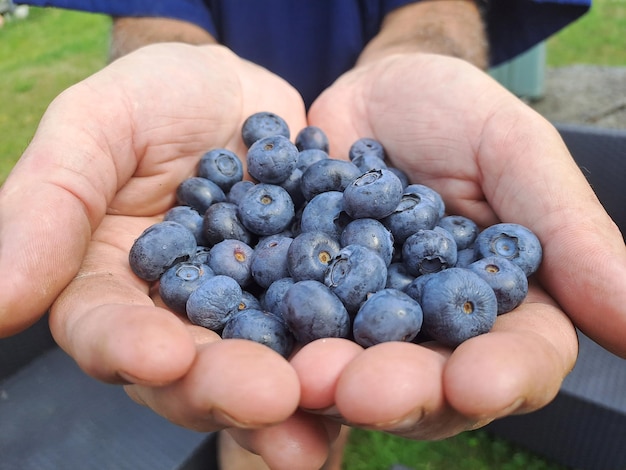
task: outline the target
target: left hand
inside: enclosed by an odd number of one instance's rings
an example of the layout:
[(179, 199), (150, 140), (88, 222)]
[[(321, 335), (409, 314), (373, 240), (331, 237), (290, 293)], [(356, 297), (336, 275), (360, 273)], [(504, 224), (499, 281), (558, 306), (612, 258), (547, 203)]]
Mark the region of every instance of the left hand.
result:
[[(383, 143), (393, 164), (407, 172), (412, 181), (428, 185), (442, 194), (449, 212), (469, 216), (484, 226), (500, 221), (519, 222), (536, 232), (544, 247), (544, 260), (526, 301), (514, 311), (499, 317), (492, 332), (470, 340), (453, 351), (433, 344), (419, 345), (400, 343), (381, 344), (363, 351), (341, 340), (318, 341), (305, 347), (291, 362), (299, 373), (302, 389), (301, 406), (358, 426), (379, 429), (415, 439), (438, 439), (480, 426), (505, 415), (534, 411), (553, 400), (577, 356), (577, 339), (573, 323), (605, 347), (625, 357), (626, 311), (626, 252), (621, 235), (598, 201), (553, 126), (494, 81), (487, 74), (462, 61), (448, 57), (423, 54), (394, 55), (347, 73), (319, 97), (310, 110), (308, 123), (325, 129), (331, 140), (331, 156), (346, 158), (350, 144), (360, 137), (374, 137)], [(603, 312), (604, 322), (599, 322), (595, 312)]]

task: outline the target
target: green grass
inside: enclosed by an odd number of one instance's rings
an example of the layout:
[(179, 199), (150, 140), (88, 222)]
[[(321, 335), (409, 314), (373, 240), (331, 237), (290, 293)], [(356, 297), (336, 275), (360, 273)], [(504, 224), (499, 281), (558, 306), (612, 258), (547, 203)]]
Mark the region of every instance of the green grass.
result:
[[(103, 16), (50, 9), (32, 8), (30, 16), (26, 20), (9, 22), (0, 31), (0, 160), (0, 183), (4, 179), (27, 145), (47, 105), (62, 90), (97, 70), (105, 64), (108, 42), (109, 19)], [(418, 470), (479, 470), (483, 469), (516, 470), (559, 470), (563, 468), (551, 464), (502, 440), (493, 438), (482, 431), (464, 433), (456, 437), (438, 442), (414, 442), (377, 432), (355, 430), (351, 435), (350, 444), (347, 450), (345, 468), (349, 470), (384, 470), (394, 463), (400, 463)], [(578, 63), (626, 66), (626, 0), (595, 0), (595, 6), (589, 14), (548, 41), (548, 65), (560, 66)]]
[(588, 64), (614, 66), (626, 66), (626, 0), (593, 0), (593, 5), (590, 11), (579, 20), (565, 28), (547, 41), (547, 62), (549, 66), (557, 67), (575, 64)]
[(417, 470), (565, 470), (565, 468), (549, 462), (502, 439), (495, 438), (484, 431), (467, 432), (446, 440), (433, 442), (411, 441), (379, 432), (356, 430), (352, 430), (345, 456), (344, 465), (345, 470), (385, 470), (396, 463)]
[(29, 142), (44, 111), (53, 98), (66, 88), (102, 67), (106, 61), (110, 21), (107, 17), (50, 9), (31, 8), (29, 17), (25, 20), (14, 20), (6, 23), (0, 31), (0, 104), (0, 182), (4, 180)]

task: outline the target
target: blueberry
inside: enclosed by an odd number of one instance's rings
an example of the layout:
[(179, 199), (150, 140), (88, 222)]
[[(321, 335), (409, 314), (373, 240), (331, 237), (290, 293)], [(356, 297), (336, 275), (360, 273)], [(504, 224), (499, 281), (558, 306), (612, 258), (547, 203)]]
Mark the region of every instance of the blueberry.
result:
[(181, 224), (170, 221), (163, 221), (148, 227), (134, 242), (129, 253), (129, 263), (132, 270), (137, 276), (146, 281), (156, 281), (165, 271), (178, 262), (187, 260), (195, 254), (197, 248), (197, 244), (194, 234)]
[(194, 176), (183, 180), (179, 185), (176, 192), (177, 202), (181, 205), (187, 205), (197, 210), (200, 214), (204, 214), (208, 207), (217, 202), (225, 201), (226, 197), (224, 191), (215, 183), (205, 178)]
[(238, 312), (246, 309), (255, 309), (262, 310), (262, 304), (258, 298), (252, 293), (246, 290), (242, 290), (242, 298), (238, 306)]
[(453, 237), (446, 231), (438, 227), (431, 230), (420, 230), (408, 238), (402, 246), (402, 258), (408, 272), (415, 276), (440, 271), (455, 266), (457, 259), (457, 248)]
[(305, 204), (305, 199), (302, 193), (301, 184), (301, 180), (303, 172), (299, 169), (295, 168), (288, 177), (284, 181), (280, 183), (280, 186), (287, 191), (291, 198), (296, 209), (300, 208)]
[(394, 242), (393, 235), (382, 223), (377, 220), (369, 218), (362, 218), (349, 222), (342, 232), (340, 239), (341, 246), (353, 245), (359, 245), (367, 247), (377, 253), (383, 260), (386, 266), (390, 266), (394, 251)]
[(277, 353), (286, 358), (290, 355), (293, 349), (294, 341), (294, 337), (283, 320), (272, 313), (256, 309), (245, 309), (234, 315), (227, 321), (222, 332), (222, 339), (243, 339), (253, 341), (266, 346), (277, 352)]
[(506, 313), (512, 310), (522, 303), (528, 293), (528, 280), (522, 269), (517, 265), (508, 259), (498, 256), (490, 256), (476, 261), (468, 266), (468, 269), (476, 273), (489, 284), (494, 291), (496, 295), (498, 306), (498, 314)]
[(306, 126), (299, 131), (295, 139), (295, 144), (299, 151), (311, 149), (318, 149), (327, 153), (329, 150), (329, 141), (327, 136), (321, 128), (314, 126)]
[(330, 159), (323, 159), (309, 166), (302, 176), (302, 192), (306, 200), (310, 200), (318, 194), (330, 191), (338, 191), (342, 192), (351, 182), (362, 174), (358, 167), (351, 162), (328, 158)]
[(416, 337), (422, 326), (423, 314), (419, 303), (401, 291), (394, 289), (383, 289), (369, 296), (359, 309), (355, 317), (353, 325), (353, 332), (354, 340), (360, 345), (366, 348), (383, 342), (394, 341), (410, 342)]
[(203, 238), (208, 245), (212, 246), (226, 239), (232, 239), (239, 240), (249, 245), (254, 243), (255, 237), (243, 224), (239, 218), (237, 205), (227, 202), (220, 202), (214, 204), (208, 208), (203, 217)]
[(367, 154), (360, 155), (354, 158), (352, 161), (359, 169), (363, 173), (373, 170), (388, 169), (388, 167), (384, 160), (374, 154), (366, 153)]
[(454, 347), (475, 336), (489, 332), (493, 326), (497, 315), (497, 301), (495, 293), (488, 283), (472, 271), (462, 268), (450, 268), (433, 275), (424, 286), (421, 298), (421, 304), (424, 316), (423, 329), (434, 339), (447, 346)]
[(421, 304), (422, 292), (423, 294), (425, 284), (434, 276), (438, 273), (430, 273), (428, 274), (421, 275), (413, 279), (413, 281), (404, 288), (403, 292), (404, 292), (416, 301)]
[(394, 173), (400, 180), (404, 189), (405, 189), (409, 186), (410, 182), (408, 175), (402, 170), (398, 168), (394, 167), (388, 167), (388, 169)]
[(500, 223), (488, 227), (478, 234), (474, 245), (478, 258), (486, 257), (492, 255), (496, 255), (504, 257), (510, 260), (522, 268), (522, 269), (528, 277), (537, 270), (542, 260), (542, 248), (539, 240), (535, 234), (528, 228), (518, 224), (512, 223)]
[(227, 276), (221, 275), (215, 275), (199, 285), (190, 295), (186, 305), (187, 315), (192, 324), (201, 326), (216, 331), (220, 331), (231, 316), (238, 312), (239, 306), (243, 297), (243, 293), (239, 284), (233, 279)]
[(174, 206), (165, 213), (163, 220), (176, 222), (184, 226), (194, 234), (198, 245), (202, 245), (204, 242), (202, 227), (203, 223), (203, 216), (196, 210), (189, 206)]
[(290, 130), (285, 120), (281, 117), (271, 112), (262, 111), (250, 115), (244, 122), (242, 126), (242, 138), (246, 147), (250, 147), (253, 143), (262, 138), (270, 136), (280, 135), (286, 138), (290, 138)]
[(249, 284), (252, 279), (251, 269), (253, 250), (250, 246), (240, 240), (232, 239), (226, 239), (213, 246), (210, 253), (210, 258), (209, 265), (216, 275), (225, 275), (234, 279), (243, 287)]
[(356, 140), (351, 146), (348, 153), (348, 158), (352, 161), (361, 156), (366, 154), (373, 155), (383, 160), (387, 157), (383, 145), (376, 139), (367, 137), (363, 137)]
[(287, 290), (296, 282), (290, 277), (287, 277), (278, 279), (271, 284), (265, 291), (262, 296), (261, 302), (260, 302), (264, 310), (271, 312), (282, 317), (282, 302)]
[(441, 218), (437, 225), (451, 233), (456, 243), (458, 250), (463, 250), (473, 245), (479, 231), (477, 224), (472, 220), (466, 217), (458, 215), (449, 215)]
[(304, 149), (299, 152), (296, 163), (296, 168), (301, 170), (303, 173), (310, 166), (318, 161), (330, 158), (327, 152), (319, 149)]
[(251, 177), (262, 183), (278, 184), (284, 181), (291, 173), (295, 168), (298, 155), (298, 151), (294, 144), (287, 138), (279, 135), (262, 138), (256, 141), (248, 150), (246, 158), (248, 172)]
[(244, 226), (253, 233), (263, 236), (277, 234), (289, 227), (295, 216), (295, 208), (291, 199), (287, 191), (280, 186), (268, 184), (259, 183), (246, 192), (241, 199), (238, 208), (238, 212), (239, 218)]
[(186, 314), (186, 304), (189, 297), (196, 288), (209, 277), (213, 276), (214, 274), (210, 267), (204, 264), (185, 261), (176, 264), (170, 268), (160, 277), (159, 288), (159, 294), (164, 304), (173, 311), (180, 314)]
[(197, 176), (205, 178), (210, 180), (217, 184), (224, 192), (228, 192), (235, 183), (243, 179), (243, 165), (240, 159), (233, 151), (223, 148), (216, 148), (205, 153), (201, 158), (198, 164)]
[(353, 180), (344, 190), (344, 205), (346, 213), (355, 219), (360, 218), (366, 218), (381, 219), (391, 214), (396, 208), (402, 199), (403, 193), (402, 183), (394, 173), (385, 169), (371, 170)]
[(326, 285), (314, 280), (306, 280), (294, 283), (287, 291), (282, 301), (282, 316), (298, 342), (304, 344), (322, 338), (338, 337), (345, 338), (350, 334), (350, 320), (349, 315), (341, 301)]
[(405, 188), (404, 194), (410, 194), (428, 200), (434, 204), (437, 209), (437, 213), (438, 219), (444, 217), (445, 213), (445, 204), (442, 197), (438, 192), (431, 188), (425, 185), (419, 184), (411, 184)]
[(344, 212), (344, 206), (343, 193), (338, 191), (329, 191), (317, 195), (307, 203), (302, 212), (300, 223), (300, 228), (302, 232), (315, 231), (321, 231), (327, 233), (338, 240), (345, 227), (352, 219)]
[(236, 183), (232, 186), (226, 195), (226, 201), (234, 204), (238, 205), (242, 196), (251, 188), (256, 184), (251, 181), (247, 180), (243, 180)]
[(331, 261), (325, 273), (324, 284), (328, 286), (333, 293), (338, 296), (350, 313), (355, 313), (368, 295), (384, 288), (387, 277), (387, 267), (381, 257), (368, 248), (358, 245), (349, 245), (342, 248), (339, 252)]
[(304, 232), (295, 237), (289, 248), (287, 255), (288, 268), (290, 275), (295, 281), (308, 280), (312, 280), (323, 281), (325, 272), (331, 260), (340, 250), (340, 244), (335, 238), (324, 232), (318, 231), (313, 231), (309, 232)]
[(476, 252), (475, 251), (473, 245), (471, 247), (460, 250), (457, 250), (457, 258), (456, 267), (468, 267), (472, 263), (477, 260)]
[(416, 194), (405, 191), (399, 203), (392, 213), (380, 221), (392, 232), (395, 242), (400, 244), (404, 243), (407, 238), (422, 229), (433, 229), (439, 219), (438, 214), (438, 210), (433, 202)]
[(191, 257), (189, 261), (191, 262), (208, 265), (210, 260), (210, 248), (206, 246), (202, 245), (198, 245), (195, 254)]
[(287, 254), (293, 238), (277, 235), (268, 238), (262, 241), (255, 247), (252, 255), (251, 270), (252, 276), (258, 285), (264, 288), (268, 287), (275, 281), (281, 278), (289, 277)]
[(385, 287), (404, 291), (406, 287), (410, 285), (414, 281), (415, 277), (407, 272), (405, 265), (400, 261), (393, 262), (388, 266), (387, 273), (387, 279)]

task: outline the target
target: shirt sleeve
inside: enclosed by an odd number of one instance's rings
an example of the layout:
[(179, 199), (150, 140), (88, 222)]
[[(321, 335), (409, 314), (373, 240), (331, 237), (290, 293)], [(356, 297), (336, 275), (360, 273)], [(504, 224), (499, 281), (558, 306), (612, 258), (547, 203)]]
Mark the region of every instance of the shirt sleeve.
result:
[(573, 22), (586, 13), (591, 5), (591, 0), (508, 0), (504, 1), (488, 0), (485, 15), (486, 28), (490, 47), (490, 65), (495, 66), (513, 58), (523, 52), (538, 44)]
[(204, 28), (215, 36), (215, 26), (209, 9), (203, 0), (198, 0), (22, 0), (18, 0), (14, 3), (23, 3), (41, 7), (53, 7), (105, 14), (113, 16), (152, 17), (161, 17), (178, 19), (190, 22)]

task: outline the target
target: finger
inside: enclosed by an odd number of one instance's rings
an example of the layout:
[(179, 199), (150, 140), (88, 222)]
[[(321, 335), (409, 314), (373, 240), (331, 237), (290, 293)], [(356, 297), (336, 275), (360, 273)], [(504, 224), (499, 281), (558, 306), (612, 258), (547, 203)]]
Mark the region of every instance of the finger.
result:
[(304, 470), (308, 469), (315, 470), (322, 468), (328, 458), (331, 445), (337, 439), (340, 429), (340, 424), (328, 422), (322, 418), (299, 411), (284, 421), (271, 427), (250, 431), (235, 428), (228, 431), (243, 447), (263, 457), (269, 468), (278, 470), (283, 469), (288, 470), (296, 468)]
[(248, 429), (266, 426), (281, 422), (293, 414), (297, 407), (299, 399), (299, 385), (296, 374), (284, 358), (265, 346), (251, 341), (230, 339), (214, 341), (200, 346), (193, 364), (184, 377), (169, 385), (158, 387), (139, 385), (126, 386), (127, 392), (137, 401), (144, 404), (176, 424), (203, 432), (232, 427)]
[(337, 383), (336, 394), (336, 409), (345, 420), (351, 425), (384, 431), (416, 439), (439, 439), (451, 436), (474, 426), (474, 421), (461, 416), (447, 405), (444, 395), (441, 380), (448, 353), (438, 348), (429, 348), (410, 343), (398, 342), (380, 343), (365, 350), (346, 367)]
[(311, 411), (323, 412), (327, 408), (334, 407), (337, 382), (344, 369), (363, 349), (352, 341), (336, 338), (326, 338), (309, 343), (299, 350), (290, 361), (298, 376), (301, 386), (300, 406)]
[(576, 333), (569, 320), (543, 293), (530, 292), (528, 301), (513, 311), (498, 317), (492, 332), (477, 337), (463, 343), (454, 351), (444, 370), (443, 381), (446, 396), (450, 404), (461, 413), (478, 420), (489, 420), (515, 413), (523, 413), (533, 411), (549, 403), (557, 394), (564, 378), (572, 370), (577, 354), (577, 340)]
[[(626, 330), (626, 290), (623, 283), (626, 278), (626, 248), (623, 237), (598, 200), (555, 129), (540, 118), (529, 108), (523, 106), (513, 111), (502, 111), (492, 119), (499, 122), (499, 133), (495, 125), (487, 126), (483, 139), (492, 141), (493, 146), (484, 146), (480, 153), (482, 167), (491, 169), (491, 177), (485, 178), (488, 198), (502, 219), (526, 225), (536, 233), (543, 245), (544, 257), (539, 273), (539, 279), (583, 332), (613, 352), (626, 357), (626, 346), (623, 340)], [(596, 312), (601, 312), (602, 321), (598, 321)], [(530, 155), (541, 156), (534, 159)]]
[(128, 252), (136, 234), (154, 220), (107, 215), (95, 233), (78, 275), (65, 289), (50, 310), (50, 329), (58, 344), (74, 358), (83, 370), (98, 379), (110, 382), (125, 381), (152, 384), (163, 384), (179, 378), (191, 365), (195, 356), (194, 338), (181, 319), (167, 310), (155, 307), (148, 294), (148, 285), (133, 274), (128, 263)]

